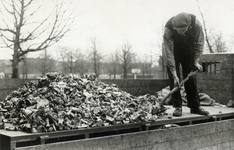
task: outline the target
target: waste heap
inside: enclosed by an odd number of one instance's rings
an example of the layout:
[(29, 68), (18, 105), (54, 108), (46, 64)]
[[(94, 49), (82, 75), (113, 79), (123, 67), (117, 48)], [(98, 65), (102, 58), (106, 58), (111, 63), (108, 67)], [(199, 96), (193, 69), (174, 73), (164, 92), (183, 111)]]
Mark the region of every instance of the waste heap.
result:
[(44, 76), (26, 83), (21, 87), (9, 94), (4, 101), (0, 104), (1, 109), (6, 110), (3, 114), (3, 122), (12, 124), (12, 127), (6, 127), (7, 130), (21, 131), (34, 133), (39, 132), (46, 132), (77, 129), (87, 127), (85, 128), (104, 126), (142, 122), (148, 122), (155, 121), (161, 113), (160, 110), (159, 98), (154, 95), (145, 95), (136, 97), (126, 92), (121, 90), (114, 84), (109, 85), (102, 82), (94, 76), (86, 76), (80, 77), (72, 75), (67, 76), (61, 73), (49, 73)]

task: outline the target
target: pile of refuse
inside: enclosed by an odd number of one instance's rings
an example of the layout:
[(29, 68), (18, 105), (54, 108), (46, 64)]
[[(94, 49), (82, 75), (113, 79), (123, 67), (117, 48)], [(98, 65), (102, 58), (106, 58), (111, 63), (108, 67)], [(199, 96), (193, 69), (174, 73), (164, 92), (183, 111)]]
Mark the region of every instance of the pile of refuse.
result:
[(109, 85), (102, 82), (94, 76), (86, 76), (80, 77), (72, 75), (65, 75), (61, 73), (49, 73), (42, 77), (41, 77), (36, 80), (29, 81), (7, 96), (4, 102), (0, 103), (0, 109), (5, 110), (3, 113), (3, 122), (12, 124), (12, 126), (5, 129), (9, 130), (20, 131), (35, 133), (40, 132), (47, 132), (63, 130), (69, 130), (83, 128), (107, 126), (140, 122), (149, 122), (157, 120), (159, 115), (162, 113), (160, 110), (159, 98), (154, 95), (147, 94), (142, 96), (134, 96), (126, 92), (121, 90), (114, 84)]

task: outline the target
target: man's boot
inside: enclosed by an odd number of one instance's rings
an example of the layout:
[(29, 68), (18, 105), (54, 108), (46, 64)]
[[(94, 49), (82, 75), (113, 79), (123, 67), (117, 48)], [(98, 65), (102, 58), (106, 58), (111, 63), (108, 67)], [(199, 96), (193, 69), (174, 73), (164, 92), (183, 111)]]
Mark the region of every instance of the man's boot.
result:
[(191, 108), (190, 113), (204, 115), (209, 115), (209, 112), (200, 107), (196, 108)]
[(175, 107), (175, 109), (173, 113), (173, 116), (179, 117), (182, 116), (182, 107)]

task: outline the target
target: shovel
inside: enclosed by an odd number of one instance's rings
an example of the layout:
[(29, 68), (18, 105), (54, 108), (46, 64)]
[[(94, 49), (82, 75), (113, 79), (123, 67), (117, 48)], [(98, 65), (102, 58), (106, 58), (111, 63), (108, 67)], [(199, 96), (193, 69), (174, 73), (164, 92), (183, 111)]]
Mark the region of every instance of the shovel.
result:
[[(170, 108), (168, 108), (163, 105), (165, 101), (166, 101), (168, 97), (172, 95), (173, 93), (179, 89), (179, 86), (174, 87), (161, 101), (160, 104), (160, 110), (161, 108), (160, 112), (163, 112), (167, 110), (168, 109)], [(192, 77), (197, 74), (198, 70), (194, 70), (196, 71), (191, 71), (185, 79), (180, 82), (180, 85), (182, 85), (186, 82)]]

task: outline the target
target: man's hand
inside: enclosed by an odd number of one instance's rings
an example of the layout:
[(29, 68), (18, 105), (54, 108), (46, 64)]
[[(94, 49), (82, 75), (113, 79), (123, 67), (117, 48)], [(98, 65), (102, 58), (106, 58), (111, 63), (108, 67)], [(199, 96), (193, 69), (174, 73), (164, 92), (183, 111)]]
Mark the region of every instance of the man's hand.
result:
[(203, 68), (197, 61), (195, 64), (195, 66), (198, 70), (200, 73), (203, 69)]
[(174, 87), (179, 86), (177, 87), (181, 88), (180, 81), (178, 77), (174, 77)]
[(172, 73), (174, 80), (174, 87), (178, 86), (180, 88), (181, 87), (179, 78), (178, 77), (176, 71), (172, 71)]

